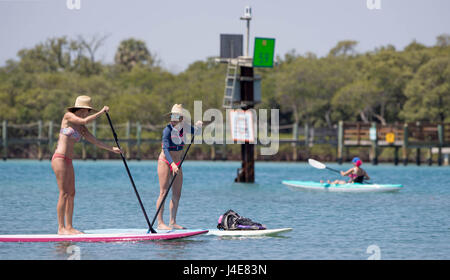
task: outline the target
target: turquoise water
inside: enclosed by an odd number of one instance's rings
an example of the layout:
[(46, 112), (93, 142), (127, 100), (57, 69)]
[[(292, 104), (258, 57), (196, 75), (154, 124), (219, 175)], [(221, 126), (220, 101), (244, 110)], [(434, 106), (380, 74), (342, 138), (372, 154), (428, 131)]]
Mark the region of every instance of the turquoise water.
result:
[[(232, 209), (244, 216), (265, 224), (271, 228), (291, 227), (295, 229), (278, 237), (248, 238), (226, 238), (214, 236), (198, 236), (180, 240), (125, 243), (0, 243), (0, 259), (66, 259), (72, 256), (66, 249), (72, 245), (78, 246), (80, 259), (366, 259), (373, 255), (366, 250), (372, 245), (378, 246), (381, 259), (450, 259), (450, 167), (366, 165), (366, 170), (376, 183), (401, 183), (406, 187), (398, 193), (326, 193), (302, 191), (282, 185), (281, 180), (308, 180), (335, 179), (336, 175), (327, 171), (314, 169), (303, 163), (256, 163), (256, 184), (234, 184), (233, 180), (240, 162), (210, 162), (186, 161), (183, 167), (185, 177), (177, 222), (189, 228), (214, 228), (219, 216), (227, 210)], [(58, 194), (55, 178), (48, 161), (21, 161), (9, 160), (0, 162), (0, 234), (22, 234), (55, 233), (57, 228), (56, 215), (56, 205)], [(125, 228), (146, 228), (146, 223), (121, 161), (74, 161), (76, 177), (76, 194), (74, 224), (78, 229)], [(155, 161), (132, 162), (129, 165), (150, 218), (154, 216), (156, 199), (159, 192)], [(341, 166), (329, 165), (338, 169), (350, 168), (349, 164)]]

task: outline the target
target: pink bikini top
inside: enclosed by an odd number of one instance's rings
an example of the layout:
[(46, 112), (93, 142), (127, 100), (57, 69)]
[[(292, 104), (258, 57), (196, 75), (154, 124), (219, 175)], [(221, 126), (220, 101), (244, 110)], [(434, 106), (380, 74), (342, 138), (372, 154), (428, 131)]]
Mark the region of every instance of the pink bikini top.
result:
[(69, 137), (75, 139), (78, 143), (81, 139), (81, 134), (76, 130), (71, 127), (67, 127), (65, 128), (61, 128), (60, 133), (61, 134)]

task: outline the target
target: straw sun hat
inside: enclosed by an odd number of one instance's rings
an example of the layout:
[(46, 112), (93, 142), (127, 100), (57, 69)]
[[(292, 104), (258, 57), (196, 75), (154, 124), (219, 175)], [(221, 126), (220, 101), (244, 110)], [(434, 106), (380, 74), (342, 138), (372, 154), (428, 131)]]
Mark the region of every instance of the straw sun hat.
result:
[(184, 110), (182, 104), (174, 104), (170, 112), (165, 115), (171, 115), (171, 120), (178, 120), (178, 117), (183, 117), (184, 115)]
[(79, 96), (76, 98), (75, 105), (71, 107), (68, 107), (67, 110), (72, 111), (70, 110), (77, 109), (89, 109), (94, 111), (98, 111), (91, 106), (91, 97), (83, 95), (84, 96)]
[(174, 104), (171, 110), (170, 114), (174, 114), (183, 115), (183, 108), (182, 104)]

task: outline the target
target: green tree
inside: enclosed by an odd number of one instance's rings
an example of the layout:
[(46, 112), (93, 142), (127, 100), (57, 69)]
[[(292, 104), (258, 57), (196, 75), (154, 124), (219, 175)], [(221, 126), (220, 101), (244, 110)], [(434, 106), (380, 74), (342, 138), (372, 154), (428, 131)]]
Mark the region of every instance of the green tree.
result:
[(355, 47), (357, 46), (358, 42), (353, 40), (346, 40), (338, 42), (336, 46), (330, 50), (329, 55), (332, 56), (348, 56), (355, 55), (356, 53)]
[(389, 121), (394, 121), (398, 120), (398, 114), (401, 109), (401, 104), (405, 103), (404, 89), (406, 85), (412, 77), (413, 75), (411, 68), (406, 65), (405, 57), (391, 48), (382, 48), (373, 55), (368, 56), (366, 63), (361, 72), (361, 79), (369, 81), (377, 88), (377, 97), (371, 105), (371, 115), (384, 125)]
[(315, 113), (316, 119), (316, 124), (321, 126), (326, 125), (330, 127), (339, 120), (333, 118), (333, 114), (334, 108), (332, 102), (333, 97), (340, 89), (354, 80), (357, 72), (355, 66), (355, 62), (353, 58), (348, 58), (329, 56), (320, 59), (318, 71), (319, 79), (319, 89), (318, 94), (316, 97), (318, 106)]
[(332, 99), (332, 103), (337, 109), (341, 111), (345, 119), (351, 119), (355, 121), (358, 115), (362, 121), (366, 123), (370, 122), (374, 113), (374, 108), (381, 90), (372, 82), (365, 80), (357, 80), (352, 83), (347, 85), (340, 89)]
[(138, 40), (131, 38), (132, 39), (123, 40), (120, 44), (116, 52), (115, 57), (115, 63), (123, 67), (129, 71), (138, 63), (145, 65), (151, 66), (155, 63), (155, 59), (152, 56), (146, 45), (145, 41)]
[(437, 121), (441, 122), (450, 120), (450, 115), (449, 111), (450, 105), (450, 57), (438, 57), (431, 60), (422, 66), (406, 88), (405, 93), (407, 98), (402, 114), (406, 120), (412, 121), (421, 120)]
[(450, 46), (450, 34), (440, 34), (436, 39), (436, 46), (443, 48), (448, 47)]
[(320, 74), (318, 70), (319, 68), (317, 59), (307, 58), (300, 56), (291, 62), (282, 64), (277, 72), (277, 79), (276, 98), (283, 111), (292, 113), (295, 124), (299, 125), (300, 122), (311, 123), (313, 114), (320, 101), (317, 97), (319, 92), (319, 86)]

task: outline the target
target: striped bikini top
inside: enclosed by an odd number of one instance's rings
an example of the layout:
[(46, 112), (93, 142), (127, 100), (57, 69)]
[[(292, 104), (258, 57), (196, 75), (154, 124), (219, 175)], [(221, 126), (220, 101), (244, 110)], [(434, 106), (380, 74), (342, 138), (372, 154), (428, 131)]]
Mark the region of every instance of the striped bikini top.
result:
[(69, 137), (75, 139), (78, 143), (81, 139), (81, 135), (78, 131), (71, 127), (67, 127), (65, 128), (61, 128), (60, 133), (61, 134)]

